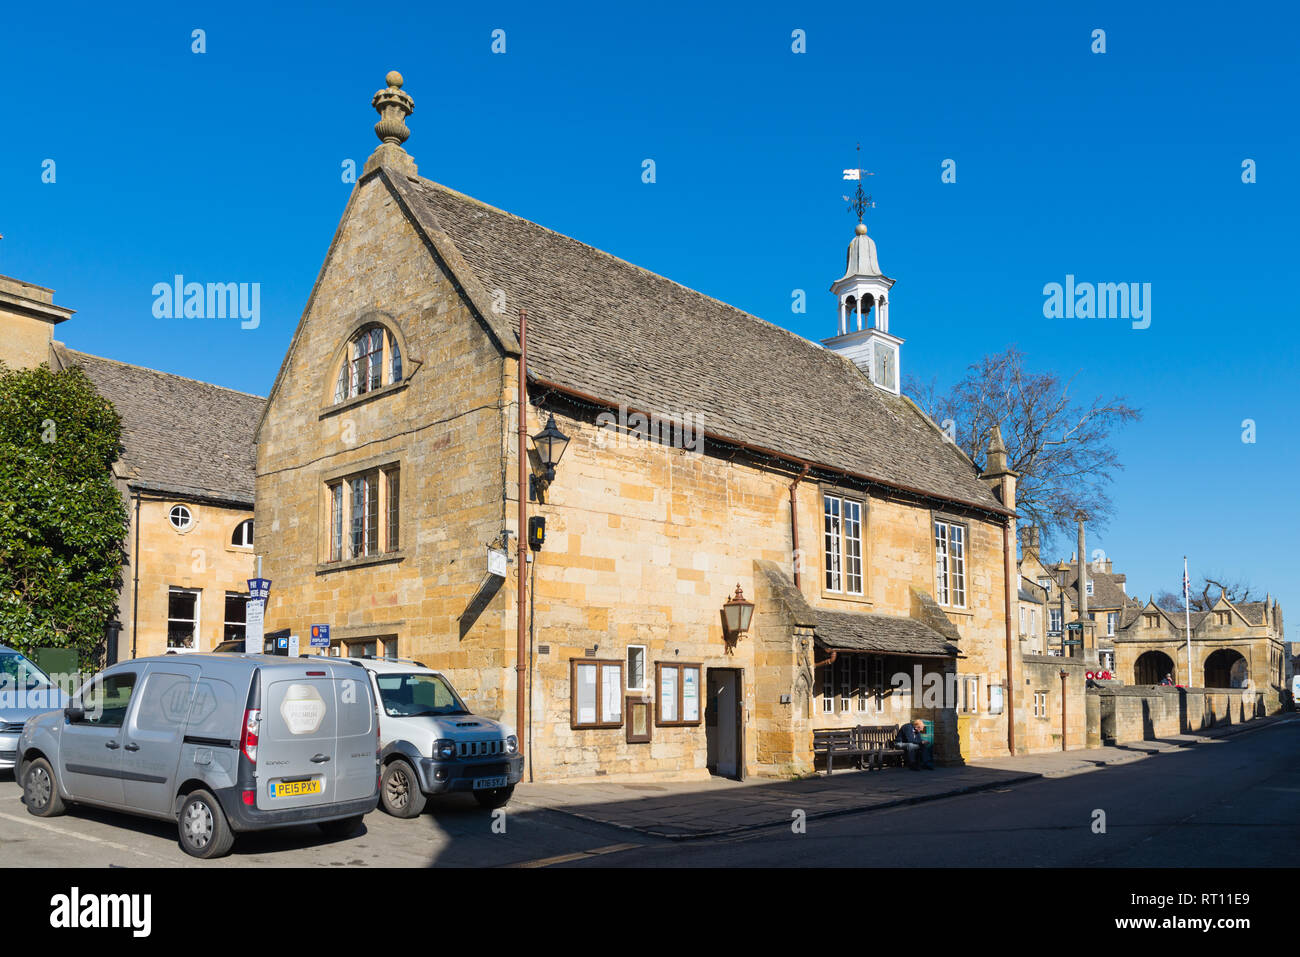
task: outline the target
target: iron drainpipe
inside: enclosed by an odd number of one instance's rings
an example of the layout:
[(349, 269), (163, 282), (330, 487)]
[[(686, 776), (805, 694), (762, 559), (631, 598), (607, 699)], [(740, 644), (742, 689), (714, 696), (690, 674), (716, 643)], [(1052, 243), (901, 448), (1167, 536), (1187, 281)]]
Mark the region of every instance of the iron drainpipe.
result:
[(527, 572), (527, 480), (526, 417), (527, 400), (526, 389), (526, 309), (520, 308), (520, 355), (518, 366), (518, 557), (516, 680), (516, 732), (519, 737), (520, 753), (526, 753), (524, 743), (526, 710), (525, 683)]
[(1007, 687), (1006, 702), (1008, 726), (1008, 746), (1010, 755), (1015, 755), (1015, 707), (1014, 703), (1016, 688), (1014, 671), (1013, 632), (1012, 614), (1013, 610), (1011, 593), (1014, 582), (1013, 573), (1013, 544), (1011, 538), (1011, 524), (1009, 519), (1004, 525), (1004, 543), (1005, 639), (1006, 643)]
[(1061, 720), (1062, 724), (1062, 751), (1068, 750), (1067, 745), (1067, 705), (1066, 688), (1068, 672), (1063, 669), (1058, 673), (1061, 680), (1061, 691), (1062, 699), (1061, 712), (1062, 716)]
[(139, 489), (135, 494), (135, 540), (133, 564), (133, 603), (132, 626), (132, 659), (137, 658), (138, 622), (139, 557), (140, 533), (140, 515), (141, 499)]
[(805, 478), (810, 469), (811, 464), (805, 464), (801, 473), (795, 477), (789, 488), (792, 538), (793, 579), (796, 589), (801, 589), (801, 581), (800, 568), (802, 563), (799, 553), (797, 517), (796, 490), (801, 481)]

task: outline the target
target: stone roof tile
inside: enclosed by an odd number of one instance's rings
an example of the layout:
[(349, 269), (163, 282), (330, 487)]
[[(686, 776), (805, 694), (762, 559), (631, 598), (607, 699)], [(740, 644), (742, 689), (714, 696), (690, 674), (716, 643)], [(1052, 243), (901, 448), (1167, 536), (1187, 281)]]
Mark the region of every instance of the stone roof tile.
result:
[(510, 329), (517, 337), (519, 306), (528, 309), (530, 372), (536, 378), (651, 415), (699, 415), (706, 434), (758, 446), (890, 485), (997, 512), (1006, 512), (965, 456), (909, 400), (877, 389), (851, 361), (791, 332), (592, 247), (427, 180), (385, 173), (428, 234), (447, 236), (483, 288), (506, 294)]
[(173, 495), (207, 497), (251, 507), (254, 500), (255, 446), (252, 433), (265, 405), (264, 398), (180, 376), (83, 353), (55, 345), (61, 366), (80, 365), (99, 392), (113, 403), (122, 420), (122, 454), (118, 466), (124, 470), (129, 485)]
[(913, 618), (868, 613), (836, 612), (816, 609), (817, 622), (815, 634), (817, 643), (831, 650), (860, 651), (892, 654), (955, 657), (959, 654), (958, 649), (932, 628)]

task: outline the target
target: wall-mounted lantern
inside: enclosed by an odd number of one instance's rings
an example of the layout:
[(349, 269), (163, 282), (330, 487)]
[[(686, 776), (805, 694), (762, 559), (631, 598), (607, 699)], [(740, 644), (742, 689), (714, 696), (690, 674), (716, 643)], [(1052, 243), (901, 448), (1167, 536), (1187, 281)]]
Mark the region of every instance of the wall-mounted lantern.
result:
[(724, 633), (724, 637), (728, 644), (728, 650), (732, 649), (736, 641), (749, 630), (754, 608), (754, 603), (745, 599), (742, 589), (738, 582), (734, 595), (724, 603), (721, 612), (722, 622)]
[(530, 474), (529, 489), (530, 500), (539, 501), (541, 495), (555, 478), (555, 470), (570, 440), (557, 427), (552, 413), (544, 429), (532, 437), (535, 449), (543, 470), (542, 475)]

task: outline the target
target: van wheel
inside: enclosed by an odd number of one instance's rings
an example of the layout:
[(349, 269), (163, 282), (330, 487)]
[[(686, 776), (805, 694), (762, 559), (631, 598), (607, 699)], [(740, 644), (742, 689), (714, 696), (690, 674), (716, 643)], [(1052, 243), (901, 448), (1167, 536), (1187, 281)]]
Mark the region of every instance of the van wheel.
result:
[(178, 824), (179, 837), (182, 850), (194, 857), (204, 859), (222, 857), (229, 853), (234, 843), (234, 834), (218, 802), (208, 791), (200, 789), (188, 795), (181, 809)]
[(60, 795), (52, 767), (45, 758), (37, 758), (27, 765), (23, 777), (23, 801), (29, 813), (39, 817), (53, 817), (63, 814), (66, 809)]
[(475, 798), (482, 807), (490, 809), (495, 809), (503, 807), (509, 802), (516, 786), (511, 785), (507, 787), (484, 790), (477, 790), (473, 792)]
[(351, 837), (361, 828), (363, 815), (356, 815), (351, 817), (322, 822), (317, 825), (327, 837), (335, 839)]

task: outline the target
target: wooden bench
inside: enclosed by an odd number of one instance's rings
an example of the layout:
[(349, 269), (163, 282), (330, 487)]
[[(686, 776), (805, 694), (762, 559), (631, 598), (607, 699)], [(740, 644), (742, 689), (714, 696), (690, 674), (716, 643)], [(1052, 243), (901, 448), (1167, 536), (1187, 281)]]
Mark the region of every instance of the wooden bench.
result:
[(813, 755), (825, 755), (827, 774), (833, 773), (833, 763), (836, 755), (854, 758), (857, 766), (861, 767), (862, 752), (857, 740), (856, 728), (827, 730), (813, 730)]
[(898, 726), (857, 726), (853, 728), (818, 730), (813, 731), (813, 756), (824, 755), (826, 759), (826, 774), (832, 774), (835, 756), (853, 759), (855, 767), (871, 769), (883, 768), (886, 760), (897, 758), (901, 765), (906, 751), (895, 746), (898, 733)]
[(906, 755), (905, 749), (895, 746), (899, 730), (898, 726), (885, 726), (869, 727), (861, 726), (854, 729), (860, 737), (859, 745), (868, 758), (869, 768), (883, 768), (887, 760), (897, 759), (901, 767)]

